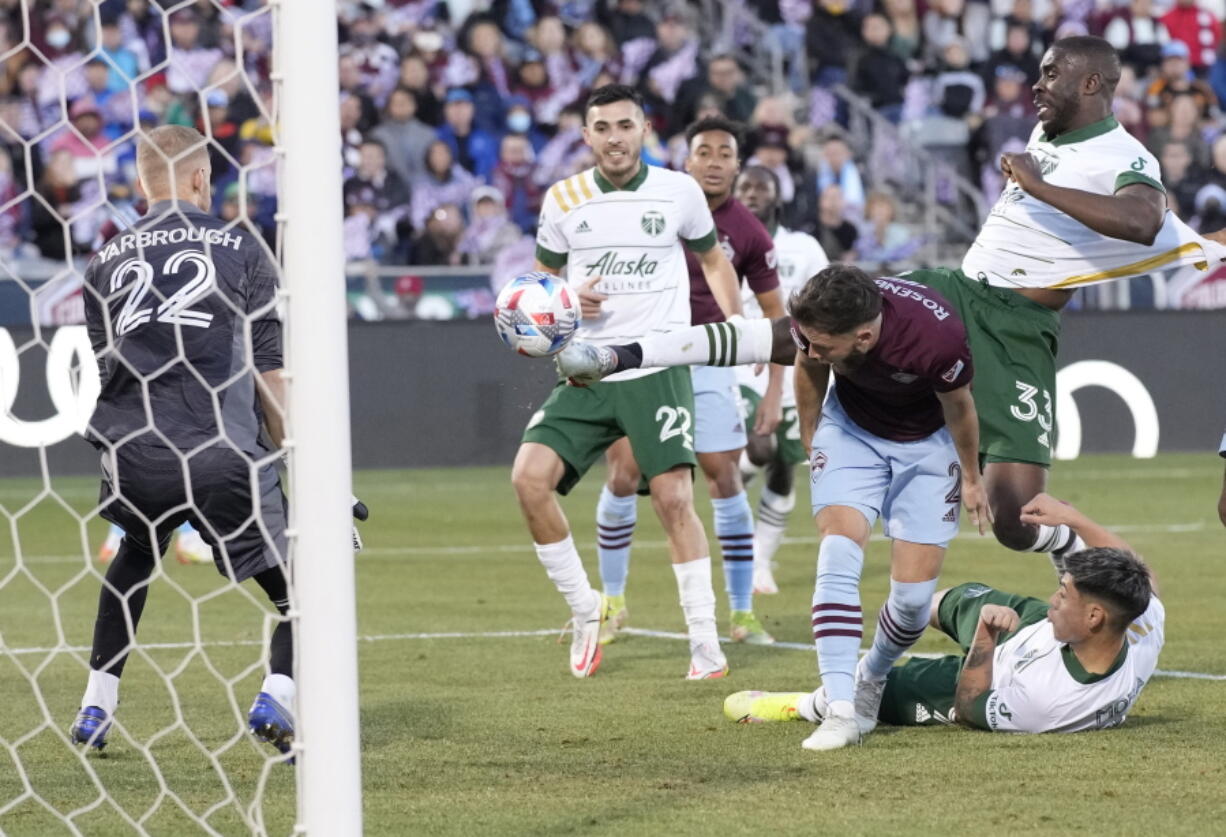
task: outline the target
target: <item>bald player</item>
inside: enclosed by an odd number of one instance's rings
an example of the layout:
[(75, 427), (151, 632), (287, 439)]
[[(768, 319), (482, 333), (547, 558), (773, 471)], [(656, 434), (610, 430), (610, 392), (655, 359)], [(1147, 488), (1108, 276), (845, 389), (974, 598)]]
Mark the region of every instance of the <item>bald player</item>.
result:
[[(101, 591), (91, 652), (88, 683), (70, 734), (74, 742), (102, 750), (119, 700), (119, 682), (144, 609), (149, 579), (175, 528), (189, 520), (212, 548), (218, 571), (236, 583), (253, 578), (280, 614), (285, 615), (289, 599), (286, 559), (286, 503), (274, 464), (283, 436), (282, 330), (276, 311), (277, 274), (259, 238), (211, 216), (211, 170), (206, 139), (192, 128), (167, 125), (144, 135), (137, 149), (138, 177), (149, 204), (148, 213), (130, 229), (115, 236), (91, 260), (85, 272), (85, 311), (103, 388), (85, 436), (102, 453), (101, 516), (125, 530)], [(279, 621), (271, 635), (268, 673), (247, 717), (250, 731), (287, 754), (293, 737), (293, 639), (289, 621)]]

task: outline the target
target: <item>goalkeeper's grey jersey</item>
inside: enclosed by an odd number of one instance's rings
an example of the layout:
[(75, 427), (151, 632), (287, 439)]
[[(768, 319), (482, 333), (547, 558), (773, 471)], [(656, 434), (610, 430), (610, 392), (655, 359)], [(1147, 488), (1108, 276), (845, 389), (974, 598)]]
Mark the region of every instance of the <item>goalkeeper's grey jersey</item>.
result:
[(276, 305), (277, 274), (260, 239), (188, 204), (165, 201), (154, 204), (136, 226), (113, 237), (92, 259), (85, 272), (84, 304), (90, 337), (103, 387), (86, 435), (98, 447), (130, 441), (188, 451), (221, 439), (244, 453), (258, 454), (264, 450), (259, 438), (262, 419), (254, 375), (281, 367), (281, 337)]

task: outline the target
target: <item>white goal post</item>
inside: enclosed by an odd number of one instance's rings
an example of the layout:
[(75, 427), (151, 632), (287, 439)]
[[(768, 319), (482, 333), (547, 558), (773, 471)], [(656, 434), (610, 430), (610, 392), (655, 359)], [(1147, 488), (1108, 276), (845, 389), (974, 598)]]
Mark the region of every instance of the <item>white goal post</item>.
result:
[(278, 16), (274, 80), (279, 86), (281, 169), (283, 281), (287, 299), (286, 367), (290, 374), (288, 419), (290, 532), (293, 559), (299, 716), (295, 745), (298, 775), (298, 833), (331, 837), (361, 834), (361, 792), (358, 708), (355, 589), (350, 537), (351, 473), (347, 331), (342, 241), (341, 154), (337, 99), (338, 79), (337, 9), (334, 0), (278, 0), (273, 11)]

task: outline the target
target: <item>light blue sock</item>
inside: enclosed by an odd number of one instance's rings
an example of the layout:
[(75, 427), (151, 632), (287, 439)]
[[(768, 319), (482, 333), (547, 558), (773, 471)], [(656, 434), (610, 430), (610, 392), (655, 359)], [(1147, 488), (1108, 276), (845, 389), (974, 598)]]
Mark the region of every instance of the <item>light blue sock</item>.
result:
[(119, 538), (124, 537), (125, 533), (121, 527), (113, 523), (110, 523), (108, 535), (112, 535)]
[(828, 701), (854, 701), (854, 673), (862, 637), (862, 615), (859, 592), (859, 584), (863, 566), (863, 551), (855, 541), (840, 535), (827, 535), (821, 542), (817, 564), (817, 574), (812, 611), (813, 632), (817, 653), (819, 671)]
[(624, 596), (628, 571), (631, 541), (637, 518), (637, 495), (619, 497), (611, 493), (608, 487), (603, 486), (596, 512), (599, 565), (603, 591), (608, 596)]
[(712, 500), (715, 533), (721, 544), (726, 589), (731, 611), (752, 611), (753, 575), (753, 521), (751, 508), (746, 493), (743, 491), (735, 496)]
[(895, 662), (919, 639), (928, 623), (931, 610), (931, 601), (937, 585), (937, 579), (913, 583), (899, 582), (891, 579), (891, 590), (887, 600), (879, 612), (875, 637), (871, 648), (865, 659), (865, 669), (869, 677), (879, 679), (886, 677)]

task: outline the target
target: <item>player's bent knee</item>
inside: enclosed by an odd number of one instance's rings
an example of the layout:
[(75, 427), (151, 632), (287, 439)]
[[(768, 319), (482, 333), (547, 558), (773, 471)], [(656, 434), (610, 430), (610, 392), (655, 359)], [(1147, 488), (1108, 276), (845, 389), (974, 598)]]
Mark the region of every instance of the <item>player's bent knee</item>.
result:
[(564, 468), (561, 458), (551, 448), (535, 443), (525, 443), (520, 449), (512, 469), (511, 481), (516, 494), (523, 500), (534, 499), (542, 495), (547, 495), (554, 490), (561, 478)]

